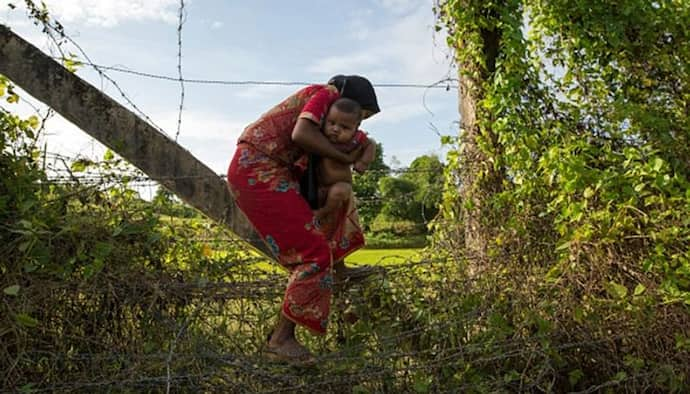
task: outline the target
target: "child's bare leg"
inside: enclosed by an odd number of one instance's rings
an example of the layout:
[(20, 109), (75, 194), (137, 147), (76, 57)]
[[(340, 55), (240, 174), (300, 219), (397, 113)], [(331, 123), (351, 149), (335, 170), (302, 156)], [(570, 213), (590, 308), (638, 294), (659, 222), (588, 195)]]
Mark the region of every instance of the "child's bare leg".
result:
[(341, 207), (350, 197), (352, 193), (352, 187), (350, 183), (342, 182), (338, 182), (329, 187), (325, 204), (322, 208), (318, 209), (314, 212), (316, 218), (320, 220), (324, 218)]

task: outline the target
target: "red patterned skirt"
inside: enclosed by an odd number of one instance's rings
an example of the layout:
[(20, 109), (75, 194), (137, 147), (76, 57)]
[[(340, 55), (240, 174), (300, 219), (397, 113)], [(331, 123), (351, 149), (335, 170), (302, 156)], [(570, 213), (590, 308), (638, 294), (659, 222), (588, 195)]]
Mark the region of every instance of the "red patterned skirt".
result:
[(247, 144), (240, 143), (228, 169), (228, 183), (238, 205), (269, 247), (278, 262), (290, 272), (288, 283), (281, 312), (292, 321), (322, 335), (326, 331), (333, 285), (332, 266), (334, 261), (338, 261), (364, 245), (364, 238), (360, 227), (353, 197), (343, 209), (320, 223), (315, 222), (313, 213), (306, 201), (299, 193), (298, 177), (286, 166), (263, 154)]

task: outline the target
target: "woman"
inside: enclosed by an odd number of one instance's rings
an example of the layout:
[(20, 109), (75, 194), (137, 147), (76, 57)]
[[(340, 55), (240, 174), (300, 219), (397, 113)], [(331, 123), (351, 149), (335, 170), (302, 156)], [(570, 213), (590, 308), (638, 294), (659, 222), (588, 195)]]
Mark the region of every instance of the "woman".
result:
[(352, 163), (358, 158), (360, 150), (344, 153), (331, 144), (321, 132), (319, 126), (329, 107), (339, 96), (356, 100), (362, 107), (362, 119), (366, 118), (380, 111), (373, 86), (363, 76), (334, 76), (326, 85), (311, 85), (296, 92), (261, 116), (258, 120), (247, 127), (239, 138), (236, 151), (228, 170), (228, 184), (239, 206), (275, 255), (276, 260), (290, 272), (288, 283), (278, 322), (265, 347), (266, 355), (276, 359), (301, 362), (314, 360), (309, 351), (295, 339), (295, 324), (303, 326), (318, 334), (324, 334), (327, 327), (333, 279), (344, 280), (358, 272), (344, 266), (343, 258), (365, 244), (352, 198), (339, 210), (322, 222), (314, 220), (314, 215), (306, 200), (299, 193), (299, 180), (305, 166), (299, 166), (306, 154), (312, 153), (348, 164)]

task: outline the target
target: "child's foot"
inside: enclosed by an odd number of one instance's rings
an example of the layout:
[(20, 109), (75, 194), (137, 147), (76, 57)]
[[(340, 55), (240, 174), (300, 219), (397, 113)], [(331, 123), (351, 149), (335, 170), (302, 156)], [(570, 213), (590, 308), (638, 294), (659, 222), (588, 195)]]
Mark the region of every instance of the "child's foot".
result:
[(317, 223), (321, 223), (326, 214), (323, 209), (323, 208), (315, 210), (313, 212), (315, 220)]

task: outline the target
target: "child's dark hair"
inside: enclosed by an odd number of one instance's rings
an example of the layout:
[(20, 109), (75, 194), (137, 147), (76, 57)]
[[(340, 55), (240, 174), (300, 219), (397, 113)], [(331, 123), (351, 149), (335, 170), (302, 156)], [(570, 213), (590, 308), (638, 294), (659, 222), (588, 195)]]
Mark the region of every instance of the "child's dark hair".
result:
[(340, 97), (331, 105), (336, 108), (340, 111), (344, 113), (352, 114), (356, 114), (361, 121), (362, 107), (357, 101), (352, 99), (344, 97)]

